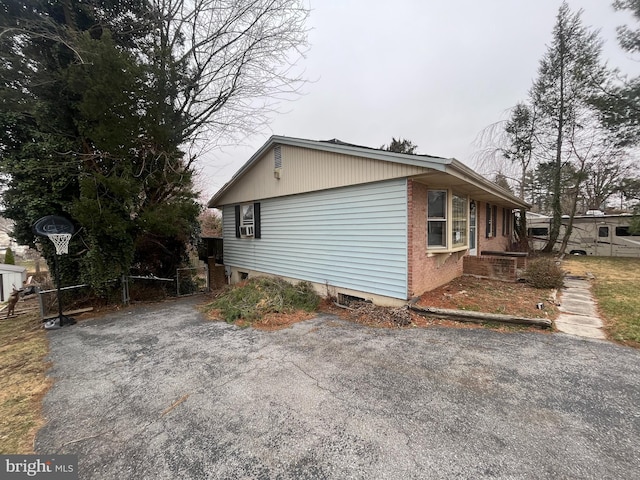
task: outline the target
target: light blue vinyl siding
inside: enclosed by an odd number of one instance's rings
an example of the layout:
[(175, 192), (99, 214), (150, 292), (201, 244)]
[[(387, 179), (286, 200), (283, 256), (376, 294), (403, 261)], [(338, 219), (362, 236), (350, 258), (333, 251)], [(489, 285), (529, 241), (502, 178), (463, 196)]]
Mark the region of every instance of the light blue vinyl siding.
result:
[(406, 179), (401, 179), (261, 200), (261, 239), (235, 239), (234, 205), (226, 205), (223, 210), (224, 242), (224, 260), (226, 265), (346, 288), (402, 299), (407, 299), (407, 200)]

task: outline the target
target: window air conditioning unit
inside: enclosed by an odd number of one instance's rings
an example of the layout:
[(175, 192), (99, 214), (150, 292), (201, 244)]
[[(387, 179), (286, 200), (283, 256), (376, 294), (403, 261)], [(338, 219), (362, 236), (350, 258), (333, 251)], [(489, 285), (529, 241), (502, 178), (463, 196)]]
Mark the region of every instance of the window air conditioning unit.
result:
[(253, 237), (254, 235), (254, 227), (255, 226), (252, 225), (248, 226), (241, 226), (240, 228), (240, 232), (241, 236), (246, 237)]

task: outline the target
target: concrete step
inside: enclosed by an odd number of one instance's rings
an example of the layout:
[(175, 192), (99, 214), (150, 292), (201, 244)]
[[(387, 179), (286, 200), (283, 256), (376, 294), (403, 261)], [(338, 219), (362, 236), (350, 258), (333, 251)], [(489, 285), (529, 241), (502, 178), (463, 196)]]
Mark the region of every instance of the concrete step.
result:
[(559, 323), (586, 326), (601, 328), (602, 326), (602, 321), (598, 317), (572, 314), (563, 313), (555, 320), (556, 325)]
[(561, 303), (559, 307), (560, 312), (597, 317), (597, 312), (595, 304), (592, 300), (585, 300), (581, 298), (574, 298), (573, 296), (563, 295), (560, 301)]
[(558, 330), (563, 333), (580, 336), (588, 338), (599, 339), (606, 339), (606, 337), (601, 329), (597, 327), (573, 324), (556, 321), (555, 323)]

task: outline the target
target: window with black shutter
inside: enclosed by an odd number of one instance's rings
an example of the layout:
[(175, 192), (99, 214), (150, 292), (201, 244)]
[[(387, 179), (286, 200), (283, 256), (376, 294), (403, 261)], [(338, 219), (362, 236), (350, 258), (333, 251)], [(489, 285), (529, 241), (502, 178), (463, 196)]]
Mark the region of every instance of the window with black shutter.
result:
[(235, 214), (236, 238), (261, 238), (260, 206), (260, 202), (235, 205)]

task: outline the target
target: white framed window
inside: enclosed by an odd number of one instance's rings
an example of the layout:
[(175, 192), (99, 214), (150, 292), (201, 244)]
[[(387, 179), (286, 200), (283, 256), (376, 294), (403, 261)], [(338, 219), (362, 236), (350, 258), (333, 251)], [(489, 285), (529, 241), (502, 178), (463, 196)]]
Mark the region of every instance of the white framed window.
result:
[(240, 235), (243, 237), (254, 237), (254, 204), (246, 204), (241, 206), (240, 225)]
[(431, 251), (455, 251), (468, 248), (469, 230), (469, 202), (468, 198), (446, 189), (434, 189), (427, 192), (427, 249)]
[(428, 190), (427, 218), (427, 244), (429, 248), (438, 248), (447, 249), (447, 199), (448, 195), (446, 190)]
[(466, 197), (460, 196), (453, 194), (452, 197), (452, 229), (451, 244), (454, 248), (468, 245), (467, 244), (468, 207), (468, 201)]

